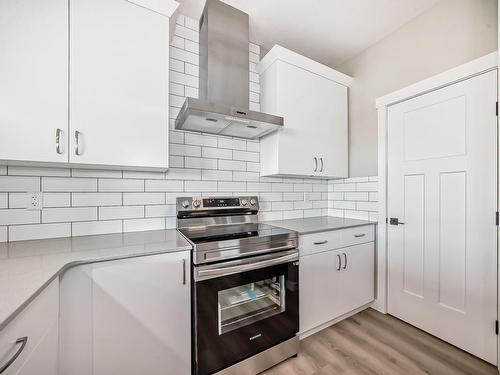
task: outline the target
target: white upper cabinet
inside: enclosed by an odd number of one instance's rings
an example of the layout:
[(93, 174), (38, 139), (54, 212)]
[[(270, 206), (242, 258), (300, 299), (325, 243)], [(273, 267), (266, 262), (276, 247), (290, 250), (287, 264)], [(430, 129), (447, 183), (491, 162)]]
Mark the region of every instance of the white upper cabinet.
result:
[(168, 131), (169, 31), (169, 18), (140, 4), (122, 0), (70, 0), (70, 144), (70, 163), (149, 168), (168, 168)]
[(122, 169), (139, 169), (164, 170), (168, 168), (168, 139), (169, 23), (169, 17), (179, 4), (175, 1), (121, 0), (1, 0), (0, 6), (0, 163), (40, 165), (55, 163), (97, 167), (116, 167)]
[[(1, 0), (0, 6), (0, 160), (55, 162), (64, 162), (68, 161), (67, 144), (68, 112), (68, 2), (64, 0)], [(59, 136), (60, 147), (56, 150), (56, 136)]]
[(347, 90), (352, 78), (280, 46), (274, 46), (258, 65), (261, 85), (261, 110), (266, 113), (284, 116), (284, 128), (261, 139), (261, 176), (310, 176), (327, 178), (348, 177), (348, 115)]

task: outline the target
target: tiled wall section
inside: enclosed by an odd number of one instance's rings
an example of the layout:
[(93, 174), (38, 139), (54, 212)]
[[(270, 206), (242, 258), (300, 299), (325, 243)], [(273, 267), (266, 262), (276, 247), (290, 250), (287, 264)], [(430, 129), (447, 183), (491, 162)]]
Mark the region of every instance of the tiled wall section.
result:
[[(112, 170), (94, 170), (0, 166), (0, 242), (33, 239), (160, 229), (175, 227), (175, 200), (177, 196), (197, 194), (214, 195), (229, 195), (254, 194), (259, 196), (261, 201), (261, 220), (308, 217), (332, 214), (352, 215), (354, 210), (345, 208), (334, 208), (349, 198), (348, 192), (338, 191), (339, 186), (351, 187), (349, 182), (341, 185), (331, 184), (324, 180), (277, 178), (259, 178), (260, 164), (259, 142), (198, 134), (171, 130), (170, 139), (171, 167), (167, 173), (135, 172)], [(171, 126), (186, 96), (198, 96), (198, 44), (197, 21), (180, 16), (171, 46), (170, 77), (170, 108)], [(259, 110), (259, 78), (255, 70), (255, 64), (259, 59), (259, 47), (250, 43), (250, 107), (255, 110)], [(27, 201), (26, 192), (42, 191), (44, 195), (43, 211), (33, 211), (25, 209)], [(364, 210), (362, 202), (369, 204), (370, 200), (360, 199), (350, 204), (368, 215), (370, 210)], [(364, 188), (361, 183), (354, 183), (355, 188)]]
[(337, 180), (330, 180), (328, 184), (329, 197), (328, 206), (328, 215), (333, 216), (376, 221), (378, 218), (378, 177), (360, 177)]

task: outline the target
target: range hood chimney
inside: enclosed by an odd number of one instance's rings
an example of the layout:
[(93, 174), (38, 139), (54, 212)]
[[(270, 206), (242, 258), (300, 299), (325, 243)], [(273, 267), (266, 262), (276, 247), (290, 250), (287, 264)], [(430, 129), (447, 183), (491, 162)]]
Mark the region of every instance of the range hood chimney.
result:
[(218, 0), (207, 0), (200, 22), (199, 99), (187, 97), (175, 122), (175, 129), (195, 131), (241, 138), (257, 139), (283, 127), (283, 117), (276, 116), (249, 110), (249, 18), (247, 14)]

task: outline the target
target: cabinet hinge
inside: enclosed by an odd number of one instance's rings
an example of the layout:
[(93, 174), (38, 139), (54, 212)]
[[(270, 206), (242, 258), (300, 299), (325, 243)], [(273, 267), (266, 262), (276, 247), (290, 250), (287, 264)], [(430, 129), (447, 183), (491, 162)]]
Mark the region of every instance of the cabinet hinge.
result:
[(499, 213), (497, 210), (495, 217), (495, 221), (497, 226), (499, 226), (499, 220), (500, 222)]
[(497, 336), (499, 333), (499, 322), (497, 319), (495, 322), (495, 332)]

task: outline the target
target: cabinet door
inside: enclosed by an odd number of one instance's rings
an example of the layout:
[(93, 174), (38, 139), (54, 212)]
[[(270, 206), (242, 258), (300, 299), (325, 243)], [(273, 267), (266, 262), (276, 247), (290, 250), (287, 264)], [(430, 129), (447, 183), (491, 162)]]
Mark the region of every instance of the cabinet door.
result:
[[(18, 350), (22, 350), (17, 358), (1, 375), (37, 375), (41, 374), (48, 375), (57, 375), (58, 369), (58, 340), (59, 280), (55, 279), (11, 322), (0, 333), (0, 367), (10, 360)], [(23, 349), (21, 342), (16, 344), (16, 339), (24, 337), (28, 338)]]
[[(278, 61), (278, 106), (280, 114), (285, 117), (285, 125), (279, 136), (279, 156), (280, 174), (296, 174), (320, 176), (326, 176), (332, 173), (337, 176), (337, 171), (343, 176), (347, 176), (347, 91), (345, 87), (323, 77), (285, 62)], [(322, 172), (320, 158), (323, 158), (323, 170)]]
[(326, 177), (348, 177), (348, 119), (347, 88), (339, 84), (333, 82), (329, 82), (328, 89), (325, 93), (328, 97), (330, 103), (321, 113), (323, 120), (317, 130), (317, 140), (324, 140), (321, 142), (316, 142), (316, 151), (320, 158), (320, 166), (319, 175)]
[(191, 333), (189, 251), (180, 252), (91, 264), (70, 270), (62, 277), (61, 324), (61, 372), (66, 373), (87, 375), (178, 374), (190, 374)]
[(364, 305), (374, 300), (374, 243), (370, 242), (363, 244), (357, 245), (338, 250), (342, 258), (342, 268), (340, 272), (340, 285), (339, 297), (336, 302), (337, 304), (337, 314), (340, 316)]
[(301, 257), (299, 262), (300, 298), (300, 332), (305, 332), (320, 325), (329, 321), (335, 317), (335, 312), (339, 297), (339, 291), (343, 286), (338, 283), (340, 273), (336, 270), (340, 267), (338, 253), (335, 251), (326, 251)]
[[(0, 160), (54, 162), (67, 162), (68, 93), (68, 3), (64, 0), (1, 0), (0, 8)], [(60, 148), (58, 153), (56, 149), (56, 133), (59, 133)]]
[[(70, 56), (71, 60), (70, 79), (70, 159), (72, 163), (115, 166), (126, 168), (157, 168), (166, 169), (168, 165), (168, 91), (169, 69), (169, 20), (166, 16), (129, 1), (119, 0), (70, 0)], [(75, 132), (79, 132), (78, 141)]]

